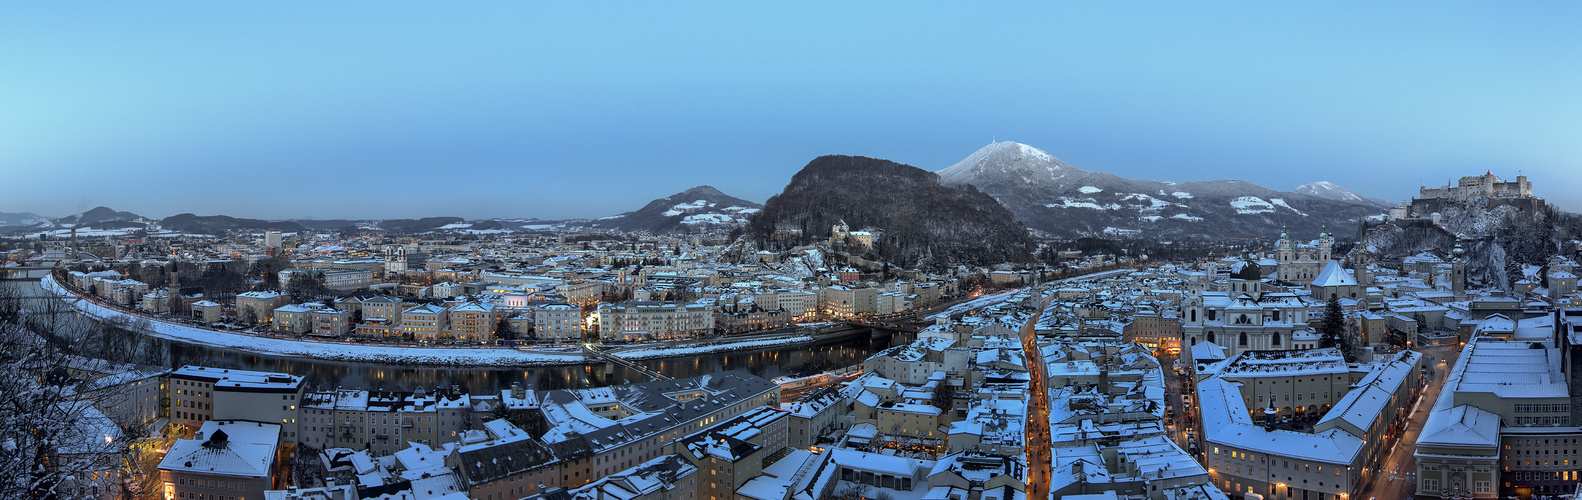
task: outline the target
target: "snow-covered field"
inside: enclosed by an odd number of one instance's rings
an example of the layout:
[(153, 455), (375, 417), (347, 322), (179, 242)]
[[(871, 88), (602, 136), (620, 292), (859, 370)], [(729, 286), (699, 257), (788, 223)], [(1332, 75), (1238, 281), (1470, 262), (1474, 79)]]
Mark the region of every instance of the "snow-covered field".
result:
[(1305, 217), (1306, 214), (1294, 208), (1287, 204), (1285, 200), (1280, 198), (1271, 198), (1270, 201), (1275, 205), (1289, 209), (1296, 213)]
[(1274, 212), (1274, 205), (1258, 197), (1250, 196), (1244, 196), (1231, 200), (1230, 205), (1240, 214), (1247, 214), (1270, 213)]
[(1084, 199), (1074, 199), (1067, 197), (1062, 197), (1058, 199), (1062, 202), (1058, 204), (1045, 204), (1046, 208), (1085, 208), (1097, 210), (1118, 210), (1124, 207), (1118, 204), (1099, 204), (1094, 200), (1090, 198)]

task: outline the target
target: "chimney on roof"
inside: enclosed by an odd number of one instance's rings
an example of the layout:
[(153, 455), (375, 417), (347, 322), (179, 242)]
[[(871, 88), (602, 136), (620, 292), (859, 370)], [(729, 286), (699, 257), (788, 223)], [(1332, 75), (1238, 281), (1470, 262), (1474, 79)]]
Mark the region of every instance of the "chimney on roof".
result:
[(228, 444), (228, 435), (222, 430), (216, 430), (212, 436), (207, 441), (203, 443), (203, 446), (216, 449), (225, 448)]

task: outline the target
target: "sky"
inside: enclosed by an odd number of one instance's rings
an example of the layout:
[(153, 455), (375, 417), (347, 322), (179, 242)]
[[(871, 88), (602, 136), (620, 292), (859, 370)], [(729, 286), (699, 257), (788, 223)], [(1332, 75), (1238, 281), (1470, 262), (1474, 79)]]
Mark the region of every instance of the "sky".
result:
[(1209, 6), (1186, 2), (721, 2), (469, 2), (345, 2), (17, 2), (0, 8), (0, 211), (64, 216), (101, 205), (157, 218), (185, 212), (257, 218), (597, 217), (635, 210), (649, 201), (704, 183), (757, 202), (779, 192), (799, 168), (819, 155), (853, 153), (939, 171), (996, 139), (1030, 144), (1085, 170), (1164, 181), (1240, 179), (1282, 191), (1322, 179), (1392, 202), (1465, 175), (1529, 176), (1536, 194), (1566, 211), (1582, 207), (1582, 14), (1578, 2), (1216, 2)]

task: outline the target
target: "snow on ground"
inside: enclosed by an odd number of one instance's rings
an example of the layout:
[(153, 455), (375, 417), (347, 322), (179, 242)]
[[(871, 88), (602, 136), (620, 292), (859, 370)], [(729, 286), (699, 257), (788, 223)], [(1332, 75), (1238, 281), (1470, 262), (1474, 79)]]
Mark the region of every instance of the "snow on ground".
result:
[(453, 223), (447, 224), (436, 229), (443, 230), (466, 229), (472, 227), (471, 223), (460, 222), (462, 223)]
[(1286, 203), (1283, 199), (1279, 198), (1271, 198), (1270, 200), (1274, 205), (1286, 208), (1293, 211), (1302, 216), (1308, 215), (1292, 207)]
[(1092, 186), (1083, 186), (1079, 188), (1080, 192), (1084, 194), (1091, 194), (1098, 193), (1103, 191), (1103, 189)]
[(676, 216), (691, 210), (699, 209), (712, 205), (705, 200), (700, 199), (690, 203), (684, 203), (675, 205), (669, 210), (663, 213), (666, 216)]
[[(187, 343), (270, 355), (342, 361), (433, 365), (490, 366), (576, 365), (590, 362), (579, 348), (543, 349), (415, 347), (308, 341), (255, 336), (240, 333), (213, 330), (167, 322), (149, 317), (155, 337)], [(661, 358), (740, 350), (764, 349), (816, 340), (810, 335), (791, 335), (740, 341), (723, 341), (657, 346), (641, 346), (611, 353), (627, 359)], [(129, 321), (144, 317), (111, 309), (87, 300), (71, 298), (72, 294), (56, 283), (52, 277), (41, 280), (41, 287), (50, 292), (66, 297), (68, 302), (85, 315), (102, 320), (122, 317)]]
[(1190, 199), (1194, 197), (1190, 192), (1177, 191), (1177, 192), (1172, 193), (1172, 196), (1183, 199)]
[(1145, 203), (1149, 206), (1143, 208), (1148, 208), (1157, 209), (1169, 206), (1181, 206), (1178, 204), (1158, 199), (1146, 194), (1130, 194), (1123, 197), (1123, 200), (1134, 200)]
[(1046, 208), (1086, 208), (1098, 210), (1117, 210), (1123, 208), (1118, 204), (1099, 205), (1094, 199), (1073, 199), (1066, 197), (1060, 197), (1061, 204), (1046, 204)]
[(1180, 213), (1171, 216), (1171, 218), (1176, 219), (1192, 222), (1202, 221), (1204, 218), (1192, 216), (1184, 213)]
[[(482, 365), (507, 366), (584, 364), (586, 358), (580, 354), (530, 351), (505, 348), (466, 348), (408, 347), (304, 341), (263, 337), (198, 328), (149, 318), (156, 337), (188, 343), (271, 355), (345, 361), (440, 365)], [(86, 300), (67, 298), (68, 302), (85, 315), (102, 320), (124, 317), (130, 322), (139, 316), (110, 309)], [(44, 278), (40, 285), (47, 291), (65, 296), (72, 294), (54, 282), (53, 278)]]
[(685, 217), (681, 222), (683, 224), (724, 224), (736, 222), (746, 222), (727, 214), (704, 213), (706, 214), (696, 214)]
[[(101, 229), (93, 229), (85, 228), (79, 229), (76, 233), (77, 237), (121, 236), (127, 236), (144, 229), (141, 227), (133, 228)], [(29, 233), (23, 236), (30, 238), (37, 238), (41, 236), (50, 236), (59, 238), (70, 237), (71, 233), (70, 229), (52, 229), (50, 230)]]
[(1250, 196), (1243, 196), (1230, 201), (1230, 205), (1235, 208), (1238, 214), (1247, 214), (1270, 213), (1274, 213), (1274, 205), (1258, 197)]

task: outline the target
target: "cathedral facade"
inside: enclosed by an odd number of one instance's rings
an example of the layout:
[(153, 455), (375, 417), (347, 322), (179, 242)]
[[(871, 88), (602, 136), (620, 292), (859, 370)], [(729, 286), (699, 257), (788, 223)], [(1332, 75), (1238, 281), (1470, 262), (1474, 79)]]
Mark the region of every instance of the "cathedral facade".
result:
[[(1209, 342), (1224, 348), (1227, 358), (1248, 351), (1296, 349), (1293, 338), (1308, 329), (1309, 315), (1314, 304), (1307, 296), (1291, 293), (1266, 291), (1262, 275), (1256, 262), (1246, 255), (1233, 267), (1225, 291), (1210, 291), (1203, 287), (1193, 287), (1183, 299), (1181, 318), (1183, 333), (1183, 351), (1201, 342)], [(1286, 269), (1282, 262), (1281, 273)]]
[(1276, 260), (1278, 264), (1277, 278), (1282, 281), (1300, 285), (1305, 285), (1313, 281), (1332, 258), (1334, 238), (1327, 232), (1321, 232), (1318, 239), (1308, 244), (1298, 244), (1293, 242), (1288, 232), (1282, 230), (1282, 234), (1276, 245)]

